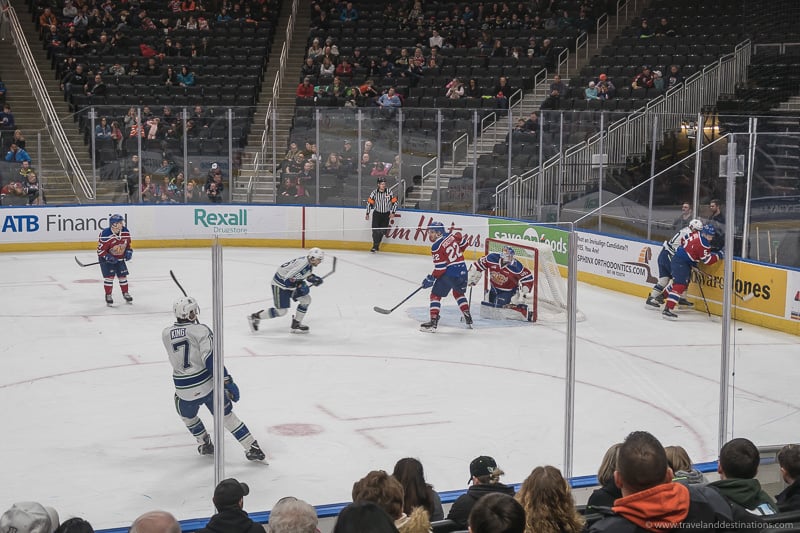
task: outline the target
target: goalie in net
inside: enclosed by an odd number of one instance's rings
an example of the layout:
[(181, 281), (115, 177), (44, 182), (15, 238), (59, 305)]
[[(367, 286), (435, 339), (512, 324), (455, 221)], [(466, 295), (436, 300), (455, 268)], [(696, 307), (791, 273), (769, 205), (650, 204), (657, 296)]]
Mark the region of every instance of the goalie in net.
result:
[(534, 309), (531, 305), (532, 291), (534, 287), (534, 276), (530, 269), (515, 258), (515, 251), (511, 246), (505, 245), (498, 251), (489, 253), (475, 262), (470, 269), (468, 277), (468, 285), (474, 286), (480, 283), (483, 271), (487, 272), (488, 288), (488, 301), (482, 301), (481, 316), (489, 318), (505, 318), (535, 321)]

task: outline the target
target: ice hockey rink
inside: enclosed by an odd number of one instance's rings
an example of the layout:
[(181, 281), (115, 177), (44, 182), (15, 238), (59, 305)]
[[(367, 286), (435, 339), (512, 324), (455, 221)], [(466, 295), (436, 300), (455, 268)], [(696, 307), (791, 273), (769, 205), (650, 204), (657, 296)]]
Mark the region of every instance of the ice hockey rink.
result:
[[(475, 329), (466, 330), (452, 297), (443, 301), (443, 316), (436, 334), (419, 332), (418, 324), (427, 319), (427, 290), (388, 316), (375, 313), (372, 306), (391, 307), (416, 288), (432, 267), (429, 256), (330, 250), (318, 273), (328, 272), (332, 253), (338, 257), (337, 271), (311, 292), (307, 336), (289, 333), (290, 316), (263, 322), (259, 333), (250, 333), (245, 316), (270, 305), (268, 284), (278, 264), (304, 254), (300, 249), (224, 248), (224, 358), (242, 394), (234, 409), (267, 452), (269, 464), (246, 462), (242, 448), (228, 433), (225, 439), (225, 475), (250, 483), (247, 511), (266, 511), (282, 496), (295, 495), (316, 505), (349, 501), (353, 482), (375, 468), (391, 471), (396, 460), (409, 455), (422, 460), (428, 480), (440, 491), (464, 489), (471, 458), (490, 454), (506, 472), (505, 482), (520, 483), (537, 464), (563, 465), (566, 325), (490, 321), (478, 318), (479, 294), (472, 295)], [(196, 443), (174, 411), (171, 371), (161, 340), (161, 330), (173, 322), (172, 303), (179, 294), (168, 273), (173, 269), (187, 291), (200, 301), (202, 322), (212, 324), (211, 249), (137, 250), (129, 266), (133, 305), (105, 306), (99, 267), (79, 268), (70, 252), (0, 253), (0, 370), (2, 480), (0, 500), (5, 509), (15, 501), (34, 500), (55, 507), (63, 517), (84, 516), (97, 528), (124, 526), (145, 510), (167, 509), (181, 519), (212, 515), (213, 459), (197, 455)], [(721, 322), (699, 311), (684, 311), (678, 322), (664, 321), (638, 298), (579, 283), (578, 304), (587, 319), (577, 324), (574, 475), (594, 474), (606, 448), (636, 428), (652, 431), (664, 444), (682, 444), (696, 463), (717, 458)], [(796, 441), (800, 421), (797, 382), (798, 338), (738, 322), (733, 329), (732, 432), (762, 445)], [(76, 254), (84, 263), (95, 260), (92, 248)], [(209, 429), (211, 417), (200, 412)]]

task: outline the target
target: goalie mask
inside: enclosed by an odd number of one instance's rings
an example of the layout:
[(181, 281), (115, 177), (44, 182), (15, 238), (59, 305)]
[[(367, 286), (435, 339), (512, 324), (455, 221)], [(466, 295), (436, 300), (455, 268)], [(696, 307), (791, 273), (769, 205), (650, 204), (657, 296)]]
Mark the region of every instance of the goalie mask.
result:
[(173, 306), (173, 309), (176, 319), (181, 320), (194, 320), (199, 313), (199, 306), (196, 300), (191, 297), (185, 296), (176, 300)]
[(500, 257), (501, 255), (501, 260), (505, 263), (510, 263), (514, 261), (515, 257), (515, 253), (513, 249), (509, 246), (504, 246), (501, 250)]

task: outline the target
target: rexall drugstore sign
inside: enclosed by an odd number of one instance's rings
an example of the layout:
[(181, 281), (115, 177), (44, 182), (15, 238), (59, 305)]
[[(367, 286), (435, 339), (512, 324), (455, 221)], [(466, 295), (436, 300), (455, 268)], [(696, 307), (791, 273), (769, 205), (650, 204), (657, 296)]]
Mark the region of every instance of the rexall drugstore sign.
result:
[(512, 241), (516, 240), (525, 241), (530, 241), (547, 244), (552, 248), (556, 262), (560, 265), (567, 266), (567, 258), (569, 238), (569, 232), (550, 226), (534, 225), (510, 220), (489, 218), (489, 238)]

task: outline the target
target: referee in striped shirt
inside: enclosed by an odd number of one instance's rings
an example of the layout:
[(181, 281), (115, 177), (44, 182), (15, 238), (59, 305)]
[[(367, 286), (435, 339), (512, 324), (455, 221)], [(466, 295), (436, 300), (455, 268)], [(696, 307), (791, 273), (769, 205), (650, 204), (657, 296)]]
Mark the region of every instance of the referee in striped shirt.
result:
[(370, 211), (373, 211), (372, 224), (372, 233), (373, 245), (370, 251), (374, 253), (378, 251), (381, 241), (395, 214), (397, 209), (397, 197), (387, 189), (386, 179), (380, 176), (377, 181), (377, 188), (372, 191), (367, 201), (367, 209), (365, 219), (369, 220)]

